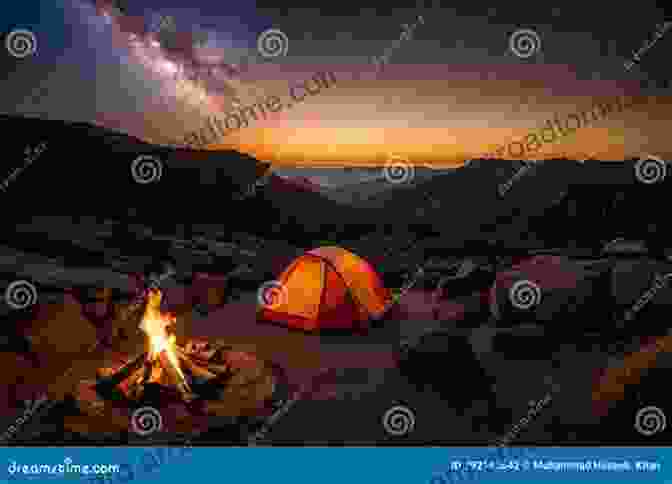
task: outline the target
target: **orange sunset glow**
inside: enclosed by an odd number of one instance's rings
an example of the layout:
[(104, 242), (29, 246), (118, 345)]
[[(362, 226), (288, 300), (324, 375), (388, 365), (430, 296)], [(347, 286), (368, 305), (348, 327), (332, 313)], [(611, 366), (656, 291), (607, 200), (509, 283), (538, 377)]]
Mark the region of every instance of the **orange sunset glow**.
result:
[[(336, 73), (337, 85), (308, 98), (302, 103), (269, 115), (268, 119), (254, 121), (245, 128), (230, 134), (228, 143), (213, 143), (208, 149), (236, 149), (281, 166), (305, 165), (318, 166), (383, 164), (391, 155), (404, 157), (412, 163), (435, 167), (459, 166), (466, 160), (494, 152), (495, 147), (520, 140), (540, 129), (555, 116), (562, 120), (571, 114), (590, 110), (598, 103), (611, 103), (620, 98), (627, 98), (630, 106), (621, 113), (614, 113), (583, 126), (572, 134), (552, 143), (545, 143), (538, 151), (519, 158), (536, 159), (557, 157), (582, 158), (593, 156), (614, 161), (640, 156), (642, 152), (662, 152), (666, 151), (664, 131), (671, 119), (670, 98), (640, 96), (631, 82), (579, 80), (560, 66), (533, 66), (520, 71), (518, 77), (528, 77), (527, 81), (481, 79), (477, 72), (464, 73), (455, 81), (417, 79), (361, 81), (346, 71)], [(551, 89), (533, 78), (542, 75), (547, 78), (553, 74), (560, 88)], [(275, 82), (269, 91), (282, 98), (282, 82)], [(428, 78), (441, 76), (441, 68), (427, 66)], [(409, 77), (409, 71), (398, 65), (394, 71), (401, 77)]]

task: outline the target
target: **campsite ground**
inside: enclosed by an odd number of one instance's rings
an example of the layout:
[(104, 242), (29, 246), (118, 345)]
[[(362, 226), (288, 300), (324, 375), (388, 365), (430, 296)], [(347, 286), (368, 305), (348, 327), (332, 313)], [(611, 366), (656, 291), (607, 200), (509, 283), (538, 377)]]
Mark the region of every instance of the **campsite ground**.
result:
[[(495, 422), (489, 417), (486, 402), (476, 402), (473, 408), (461, 414), (452, 407), (450, 399), (430, 390), (420, 390), (412, 385), (394, 369), (364, 369), (352, 373), (344, 372), (323, 394), (329, 395), (329, 399), (309, 399), (301, 401), (281, 420), (269, 436), (271, 445), (300, 445), (304, 443), (318, 445), (398, 445), (413, 444), (456, 445), (492, 443), (502, 438), (527, 415), (531, 422), (519, 430), (511, 440), (512, 445), (594, 445), (602, 441), (643, 443), (642, 437), (634, 431), (636, 407), (630, 415), (621, 413), (615, 418), (600, 420), (593, 412), (591, 398), (596, 371), (606, 366), (610, 359), (606, 354), (587, 349), (579, 352), (574, 345), (562, 345), (551, 358), (532, 360), (513, 360), (486, 349), (479, 340), (487, 339), (487, 333), (493, 334), (492, 328), (484, 326), (474, 331), (472, 342), (487, 370), (496, 380), (496, 402), (503, 415), (510, 415), (510, 423), (502, 427), (501, 422)], [(382, 423), (383, 414), (394, 405), (405, 405), (415, 413), (415, 428), (409, 435), (397, 438), (386, 435)], [(460, 361), (453, 361), (447, 352), (445, 366), (434, 370), (448, 380), (461, 371)], [(670, 358), (660, 364), (666, 374), (672, 367)], [(455, 386), (454, 393), (470, 391), (465, 387)], [(553, 396), (545, 403), (541, 403), (551, 391)], [(407, 323), (422, 326), (422, 320)], [(611, 357), (611, 365), (620, 360)]]
[[(249, 351), (284, 368), (293, 387), (307, 389), (306, 393), (269, 431), (261, 445), (397, 445), (414, 444), (455, 445), (491, 443), (502, 437), (526, 416), (535, 413), (530, 420), (512, 439), (512, 444), (576, 445), (606, 440), (606, 431), (616, 435), (615, 442), (623, 444), (624, 435), (636, 442), (642, 442), (633, 429), (634, 416), (621, 411), (618, 416), (600, 423), (591, 406), (591, 394), (597, 370), (619, 363), (618, 358), (608, 356), (602, 347), (543, 339), (544, 335), (520, 335), (513, 346), (504, 353), (493, 345), (493, 337), (498, 332), (486, 322), (474, 329), (459, 328), (450, 320), (436, 321), (419, 313), (405, 319), (391, 319), (364, 335), (318, 335), (299, 332), (257, 321), (255, 315), (256, 292), (243, 292), (239, 300), (228, 304), (204, 316), (194, 311), (179, 317), (183, 330), (197, 337), (215, 338)], [(435, 380), (447, 382), (441, 394), (429, 387), (420, 388), (410, 383), (397, 369), (395, 359), (399, 341), (439, 328), (467, 336), (480, 362), (495, 381), (495, 405), (500, 411), (496, 419), (488, 402), (477, 400), (463, 412), (456, 409), (453, 402), (480, 383), (459, 381), (467, 364), (447, 348), (442, 363), (426, 371), (435, 373)], [(414, 430), (405, 436), (395, 437), (386, 434), (382, 421), (385, 411), (397, 405), (403, 405), (412, 410), (415, 420)], [(225, 444), (219, 431), (201, 436), (201, 442)], [(534, 406), (550, 392), (553, 398), (533, 413)], [(668, 371), (672, 364), (668, 356), (667, 361), (660, 360), (659, 367)], [(411, 290), (407, 296), (412, 300), (422, 295)]]
[[(493, 348), (493, 336), (500, 331), (486, 323), (472, 330), (455, 327), (453, 322), (418, 318), (389, 321), (365, 335), (312, 335), (293, 332), (280, 327), (259, 325), (240, 315), (237, 324), (217, 331), (233, 342), (254, 341), (254, 351), (288, 369), (290, 378), (296, 385), (311, 388), (272, 429), (264, 443), (272, 445), (400, 445), (412, 443), (454, 444), (483, 444), (500, 439), (552, 391), (552, 397), (531, 419), (531, 423), (517, 433), (513, 442), (547, 444), (574, 444), (592, 440), (600, 424), (592, 409), (592, 393), (596, 372), (620, 361), (618, 357), (608, 356), (604, 347), (549, 341), (543, 335), (521, 334), (517, 339), (518, 348), (504, 354)], [(476, 401), (471, 409), (461, 412), (451, 404), (450, 391), (456, 396), (472, 390), (461, 383), (450, 386), (449, 394), (440, 394), (430, 388), (418, 388), (399, 373), (394, 360), (399, 341), (439, 328), (466, 335), (486, 372), (495, 378), (496, 407), (501, 410), (498, 422), (492, 419), (486, 401)], [(386, 434), (382, 422), (383, 414), (394, 405), (406, 405), (415, 414), (415, 428), (409, 435), (397, 438)], [(447, 350), (444, 365), (426, 369), (445, 381), (458, 380), (465, 364)], [(634, 420), (634, 413), (631, 420), (618, 421), (615, 433), (629, 436)], [(530, 358), (531, 350), (543, 344), (549, 353), (537, 351), (534, 360)], [(249, 302), (253, 296), (250, 292), (243, 297)], [(318, 376), (326, 370), (327, 378)], [(411, 291), (410, 298), (419, 296)]]

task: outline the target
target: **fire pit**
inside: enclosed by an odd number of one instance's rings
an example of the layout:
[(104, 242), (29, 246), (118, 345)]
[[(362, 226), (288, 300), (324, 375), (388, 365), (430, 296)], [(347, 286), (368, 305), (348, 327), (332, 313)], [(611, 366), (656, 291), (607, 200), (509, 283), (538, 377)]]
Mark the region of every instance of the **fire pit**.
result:
[(145, 307), (140, 326), (145, 336), (144, 349), (122, 363), (116, 362), (96, 370), (96, 380), (81, 381), (75, 393), (75, 399), (80, 415), (66, 418), (65, 425), (67, 430), (87, 434), (96, 433), (117, 434), (131, 430), (142, 436), (162, 430), (172, 434), (193, 434), (207, 431), (217, 417), (235, 418), (240, 417), (264, 418), (271, 415), (276, 406), (274, 402), (285, 397), (279, 394), (277, 373), (272, 366), (260, 360), (251, 354), (220, 343), (192, 339), (181, 345), (177, 344), (175, 333), (176, 317), (160, 310), (162, 294), (159, 289), (152, 289), (146, 294)]

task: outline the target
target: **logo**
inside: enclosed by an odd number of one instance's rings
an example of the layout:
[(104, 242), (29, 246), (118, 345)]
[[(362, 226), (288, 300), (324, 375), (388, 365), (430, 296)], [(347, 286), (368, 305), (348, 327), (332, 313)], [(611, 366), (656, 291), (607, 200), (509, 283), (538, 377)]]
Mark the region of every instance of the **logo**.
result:
[(647, 437), (662, 432), (666, 429), (666, 417), (664, 413), (660, 408), (653, 406), (649, 406), (643, 408), (638, 411), (635, 417), (635, 429), (641, 434)]
[(510, 36), (509, 43), (510, 50), (519, 58), (529, 58), (536, 54), (541, 49), (541, 40), (538, 34), (534, 30), (528, 29), (521, 29), (516, 31)]
[(395, 155), (388, 155), (388, 159), (385, 164), (383, 171), (384, 179), (388, 182), (394, 184), (400, 184), (412, 182), (415, 176), (415, 169), (414, 167), (407, 158)]
[(663, 181), (666, 176), (666, 162), (660, 158), (651, 155), (647, 155), (639, 159), (635, 165), (635, 176), (638, 181), (645, 184), (654, 184)]
[(34, 400), (32, 399), (24, 400), (25, 414), (33, 414), (41, 407), (43, 403), (47, 401), (47, 395), (43, 395), (38, 399)]
[(276, 309), (286, 304), (288, 299), (288, 292), (285, 286), (278, 281), (270, 281), (263, 284), (259, 289), (257, 295), (257, 301), (259, 306), (266, 309)]
[(139, 155), (133, 162), (131, 166), (131, 171), (134, 181), (140, 184), (147, 184), (157, 182), (161, 179), (163, 171), (163, 164), (158, 158), (147, 155)]
[(137, 434), (144, 437), (161, 430), (163, 426), (163, 423), (161, 414), (155, 407), (141, 407), (134, 411), (131, 417), (131, 429)]
[(34, 54), (37, 49), (37, 41), (34, 33), (29, 30), (21, 29), (16, 29), (9, 33), (6, 38), (6, 48), (11, 56), (22, 59)]
[(5, 300), (8, 306), (14, 309), (18, 310), (27, 308), (35, 304), (38, 296), (36, 287), (28, 281), (24, 280), (20, 280), (12, 283), (8, 286), (5, 292)]
[(394, 406), (385, 412), (382, 419), (383, 427), (388, 434), (392, 436), (403, 436), (412, 432), (415, 426), (415, 416), (413, 411), (409, 408), (405, 406)]
[(276, 29), (268, 29), (260, 34), (257, 41), (257, 48), (260, 55), (265, 58), (273, 58), (287, 55), (288, 49), (288, 38), (286, 34), (280, 30)]
[(542, 292), (540, 287), (534, 282), (527, 280), (516, 281), (510, 289), (509, 294), (509, 298), (513, 306), (518, 309), (524, 310), (528, 310), (538, 305), (541, 301)]

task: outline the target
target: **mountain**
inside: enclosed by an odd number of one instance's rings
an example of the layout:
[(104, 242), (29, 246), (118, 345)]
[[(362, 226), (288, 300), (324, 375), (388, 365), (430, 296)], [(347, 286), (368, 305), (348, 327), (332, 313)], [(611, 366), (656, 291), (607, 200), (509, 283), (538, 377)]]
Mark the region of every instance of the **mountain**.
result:
[[(379, 167), (378, 171), (365, 177), (363, 175), (360, 181), (327, 188), (322, 191), (325, 196), (340, 203), (351, 204), (362, 208), (366, 207), (377, 208), (383, 207), (384, 203), (372, 203), (371, 201), (376, 197), (384, 194), (388, 197), (396, 196), (401, 190), (412, 190), (420, 183), (442, 173), (437, 170), (424, 170), (416, 169), (412, 180), (406, 183), (395, 184), (387, 180), (383, 173), (383, 169)], [(384, 200), (386, 197), (382, 197), (378, 200)]]
[[(202, 265), (212, 264), (213, 248), (233, 259), (261, 252), (241, 244), (224, 248), (231, 233), (242, 233), (267, 241), (275, 240), (298, 250), (327, 242), (342, 245), (367, 258), (384, 259), (381, 265), (395, 270), (412, 267), (432, 256), (549, 247), (585, 246), (596, 247), (619, 236), (644, 241), (651, 247), (668, 245), (669, 230), (662, 216), (671, 184), (669, 175), (657, 183), (642, 183), (636, 177), (637, 160), (615, 163), (553, 159), (531, 165), (506, 160), (474, 160), (467, 166), (446, 171), (416, 170), (412, 183), (394, 184), (379, 178), (339, 187), (321, 187), (307, 172), (298, 178), (277, 175), (268, 164), (234, 151), (202, 151), (153, 145), (133, 137), (89, 124), (0, 115), (0, 125), (6, 133), (4, 163), (0, 168), (0, 195), (4, 200), (5, 245), (31, 251), (56, 250), (63, 245), (99, 260), (116, 258), (118, 254), (144, 259), (185, 250)], [(76, 235), (72, 226), (55, 221), (57, 215), (78, 218), (89, 217), (114, 223), (113, 236), (79, 244), (86, 236)], [(133, 162), (140, 156), (151, 156), (161, 169), (154, 183), (139, 183), (132, 175)], [(367, 174), (376, 178), (381, 169), (370, 169)], [(198, 225), (211, 227), (197, 236)], [(361, 172), (349, 179), (361, 179)]]
[[(358, 211), (341, 205), (302, 184), (291, 183), (271, 175), (272, 182), (251, 196), (240, 197), (263, 175), (269, 173), (270, 164), (234, 151), (212, 151), (185, 149), (153, 145), (131, 136), (86, 123), (79, 123), (5, 115), (0, 115), (0, 128), (13, 135), (4, 140), (5, 162), (0, 169), (2, 195), (6, 205), (13, 207), (4, 223), (23, 222), (26, 216), (41, 215), (92, 215), (145, 225), (166, 233), (186, 231), (195, 223), (219, 223), (230, 229), (276, 237), (280, 239), (312, 235), (318, 237), (325, 226), (342, 228), (348, 224), (369, 223), (362, 218), (366, 211)], [(148, 171), (137, 170), (133, 173), (133, 166), (145, 167)]]
[[(222, 218), (220, 205), (224, 194), (235, 192), (252, 183), (271, 166), (234, 151), (218, 152), (177, 149), (153, 145), (133, 137), (89, 124), (2, 115), (0, 119), (0, 127), (7, 133), (13, 133), (4, 146), (6, 163), (3, 167), (3, 179), (10, 177), (13, 170), (19, 170), (6, 187), (4, 196), (14, 202), (16, 210), (25, 210), (29, 213), (98, 214), (120, 215), (137, 214), (144, 216), (177, 220), (205, 217)], [(31, 164), (26, 163), (27, 151), (41, 144), (46, 148)], [(143, 183), (134, 180), (132, 170), (135, 160), (142, 156), (146, 157), (144, 162), (137, 162), (139, 181), (150, 180), (155, 176), (154, 183)]]
[(333, 200), (324, 195), (322, 190), (318, 185), (271, 174), (267, 182), (249, 201), (252, 211), (264, 215), (273, 234), (300, 246), (308, 240), (327, 239), (336, 241), (348, 236), (353, 237), (359, 236), (371, 230), (375, 226), (379, 216), (378, 210), (350, 206)]
[(670, 244), (670, 232), (662, 215), (672, 183), (672, 176), (663, 177), (656, 183), (644, 183), (636, 177), (637, 159), (620, 162), (588, 161), (581, 163), (565, 159), (554, 159), (531, 165), (505, 160), (475, 160), (467, 166), (435, 176), (407, 189), (386, 191), (365, 201), (362, 205), (380, 210), (379, 233), (351, 243), (364, 256), (379, 257), (388, 252), (388, 262), (396, 266), (403, 259), (408, 269), (432, 256), (472, 255), (485, 252), (506, 252), (548, 247), (575, 247), (596, 248), (617, 237), (644, 240), (653, 250), (662, 251)]

